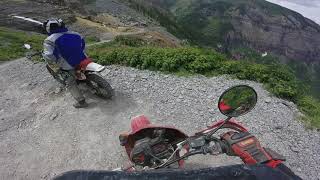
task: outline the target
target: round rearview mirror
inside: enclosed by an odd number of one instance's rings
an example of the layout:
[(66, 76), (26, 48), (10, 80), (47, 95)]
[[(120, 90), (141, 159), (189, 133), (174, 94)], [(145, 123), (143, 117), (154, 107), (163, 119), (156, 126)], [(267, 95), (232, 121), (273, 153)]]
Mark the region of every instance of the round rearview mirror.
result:
[(218, 106), (221, 113), (229, 117), (237, 117), (245, 114), (251, 111), (255, 106), (257, 102), (257, 94), (255, 90), (251, 87), (246, 85), (238, 85), (240, 86), (235, 86), (225, 91), (221, 96), (219, 100)]
[(31, 45), (29, 44), (24, 44), (24, 47), (29, 50), (31, 49)]

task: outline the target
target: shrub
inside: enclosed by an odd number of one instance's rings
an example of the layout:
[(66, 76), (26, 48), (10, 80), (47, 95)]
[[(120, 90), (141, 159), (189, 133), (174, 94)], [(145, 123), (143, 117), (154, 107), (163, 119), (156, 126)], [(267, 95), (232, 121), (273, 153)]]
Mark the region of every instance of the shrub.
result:
[(257, 81), (265, 84), (267, 88), (277, 96), (283, 98), (293, 101), (297, 101), (298, 91), (298, 82), (292, 72), (288, 68), (279, 66), (258, 64), (240, 61), (235, 61), (229, 60), (221, 54), (214, 51), (210, 51), (202, 49), (189, 47), (181, 48), (168, 48), (146, 47), (137, 48), (131, 47), (111, 47), (109, 48), (94, 48), (89, 51), (90, 55), (98, 60), (99, 63), (104, 64), (118, 64), (130, 66), (142, 69), (158, 70), (168, 72), (173, 72), (186, 71), (192, 73), (198, 73), (206, 75), (209, 74), (229, 74), (235, 76), (236, 78)]
[(100, 41), (100, 39), (98, 37), (94, 36), (88, 36), (84, 38), (86, 39), (85, 40), (87, 44), (96, 43)]
[[(101, 46), (88, 51), (93, 57), (97, 58), (100, 63), (105, 64), (118, 64), (136, 67), (143, 69), (158, 70), (175, 73), (181, 75), (185, 75), (193, 73), (208, 75), (229, 74), (237, 78), (256, 81), (264, 84), (268, 90), (278, 97), (293, 101), (297, 103), (301, 111), (307, 115), (304, 119), (315, 128), (320, 128), (320, 102), (314, 99), (313, 97), (305, 95), (308, 89), (303, 83), (299, 82), (293, 72), (288, 66), (277, 63), (272, 56), (266, 59), (269, 63), (265, 64), (258, 64), (251, 60), (243, 61), (238, 61), (230, 60), (223, 55), (209, 49), (204, 49), (188, 47), (180, 48), (168, 48), (146, 47), (135, 48), (133, 47), (114, 47)], [(261, 57), (260, 55), (252, 54), (252, 57)]]
[(114, 42), (119, 43), (117, 44), (122, 45), (134, 47), (139, 47), (147, 44), (147, 42), (145, 41), (140, 37), (133, 35), (128, 36), (120, 35), (115, 38)]
[(314, 127), (319, 128), (320, 128), (320, 101), (319, 101), (315, 99), (311, 96), (304, 96), (303, 98), (299, 99), (298, 104), (300, 111), (301, 111), (307, 115), (308, 115), (308, 117), (304, 117), (304, 120)]

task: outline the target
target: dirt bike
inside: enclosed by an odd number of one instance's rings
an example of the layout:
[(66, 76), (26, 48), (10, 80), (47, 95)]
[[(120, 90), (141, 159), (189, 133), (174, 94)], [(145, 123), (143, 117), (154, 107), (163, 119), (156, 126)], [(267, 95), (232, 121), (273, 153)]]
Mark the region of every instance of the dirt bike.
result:
[[(110, 71), (106, 67), (99, 64), (93, 62), (88, 59), (87, 59), (80, 64), (76, 70), (76, 77), (78, 85), (83, 84), (90, 88), (89, 89), (93, 91), (93, 93), (100, 97), (105, 99), (109, 99), (113, 96), (114, 92), (111, 86), (111, 85), (102, 77), (107, 75)], [(53, 78), (63, 85), (66, 85), (66, 79), (68, 75), (64, 70), (62, 70), (55, 64), (50, 63), (46, 61), (46, 68)], [(25, 44), (24, 47), (28, 50), (29, 50), (26, 55), (27, 60), (28, 59), (32, 59), (32, 57), (39, 55), (41, 56), (42, 52), (38, 51), (34, 52), (31, 51), (32, 47), (28, 44)]]
[(131, 122), (131, 131), (119, 135), (120, 145), (124, 147), (129, 158), (131, 166), (114, 170), (133, 171), (166, 168), (170, 167), (183, 168), (187, 157), (199, 154), (205, 154), (218, 155), (224, 153), (227, 146), (225, 142), (221, 140), (219, 136), (216, 135), (218, 130), (223, 129), (231, 129), (238, 132), (248, 132), (248, 130), (234, 119), (234, 118), (245, 114), (251, 111), (255, 106), (257, 101), (257, 92), (252, 88), (245, 85), (239, 85), (231, 88), (225, 91), (220, 97), (218, 105), (220, 112), (228, 117), (224, 120), (221, 120), (214, 123), (207, 128), (190, 136), (175, 128), (170, 126), (163, 126), (151, 124), (148, 118), (143, 115), (133, 118)]

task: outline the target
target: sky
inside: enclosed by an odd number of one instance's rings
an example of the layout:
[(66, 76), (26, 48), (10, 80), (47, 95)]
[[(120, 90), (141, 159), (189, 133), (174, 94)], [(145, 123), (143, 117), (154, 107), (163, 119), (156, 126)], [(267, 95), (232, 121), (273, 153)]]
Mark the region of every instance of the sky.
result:
[(312, 20), (319, 24), (320, 24), (320, 0), (267, 0), (267, 1), (283, 6), (287, 8), (295, 11)]

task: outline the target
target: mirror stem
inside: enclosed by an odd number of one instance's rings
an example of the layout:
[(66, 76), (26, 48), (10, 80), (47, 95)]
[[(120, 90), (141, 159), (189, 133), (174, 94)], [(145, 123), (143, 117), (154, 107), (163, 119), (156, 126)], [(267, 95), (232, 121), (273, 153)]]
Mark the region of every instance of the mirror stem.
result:
[(211, 138), (211, 136), (224, 126), (232, 117), (228, 117), (222, 124), (215, 129), (210, 132), (209, 131), (209, 135), (208, 133), (205, 138), (207, 139), (207, 140)]

